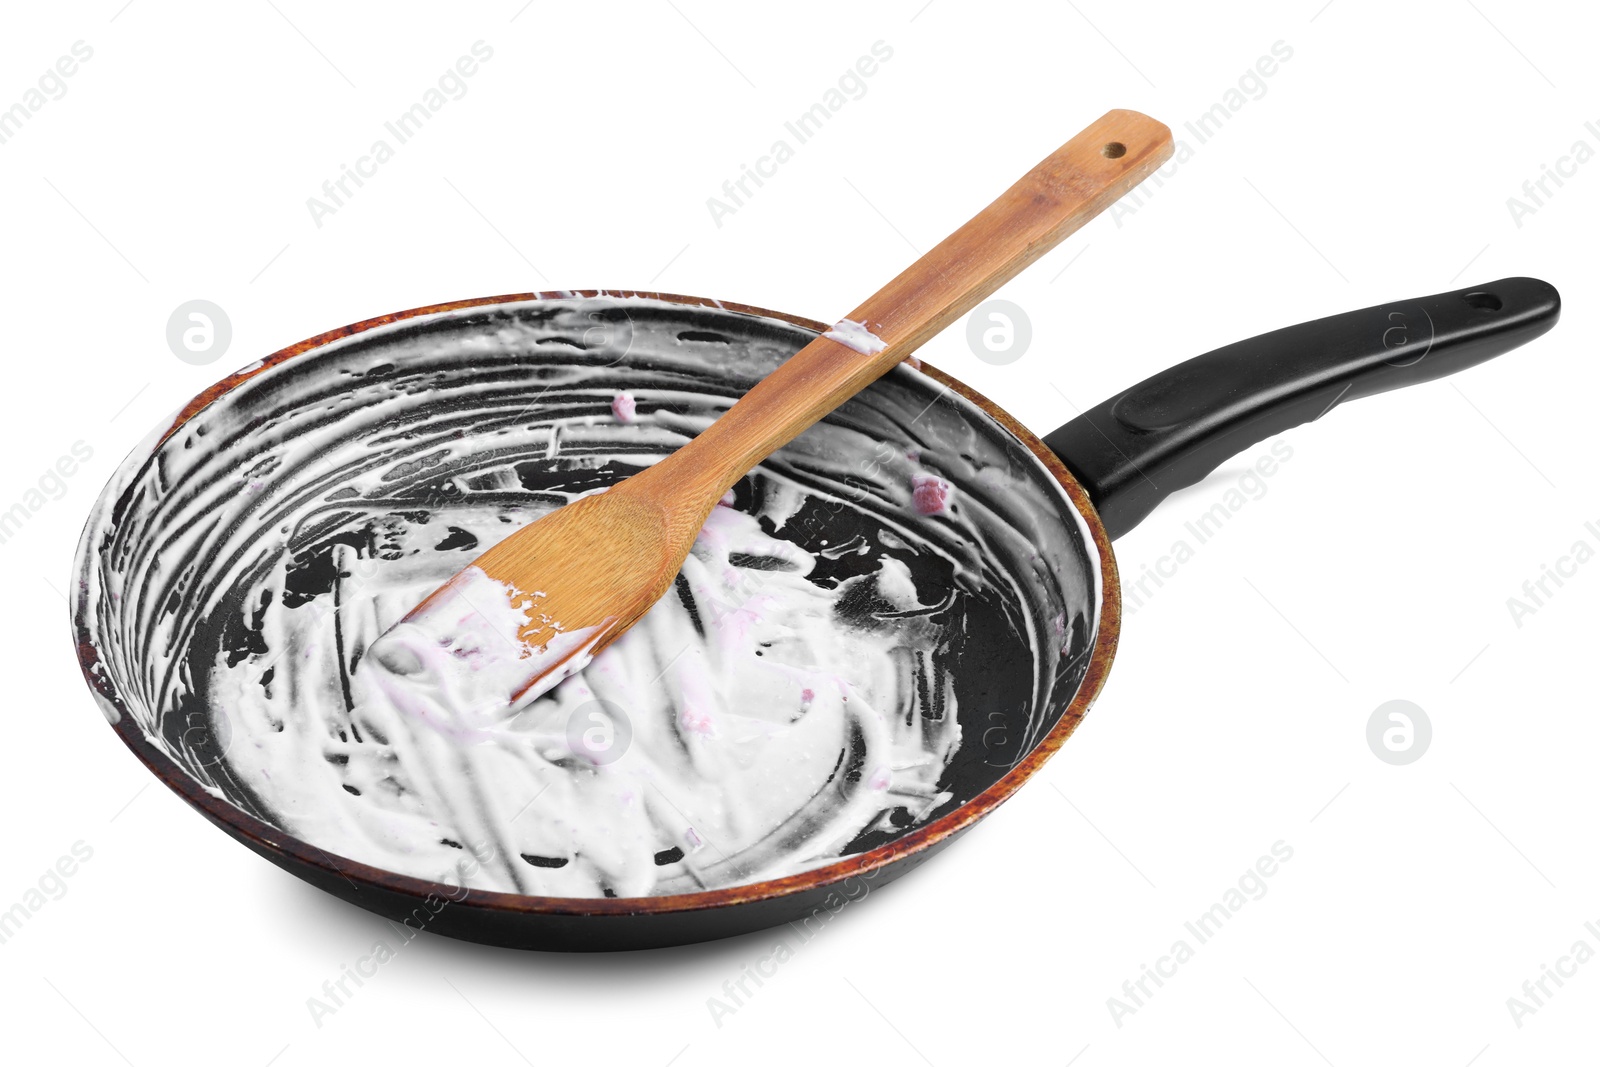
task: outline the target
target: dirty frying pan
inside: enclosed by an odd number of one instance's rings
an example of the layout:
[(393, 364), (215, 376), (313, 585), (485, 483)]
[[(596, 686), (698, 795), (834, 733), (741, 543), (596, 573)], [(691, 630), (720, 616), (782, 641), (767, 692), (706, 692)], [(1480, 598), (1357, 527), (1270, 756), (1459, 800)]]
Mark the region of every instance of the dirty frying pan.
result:
[[(815, 581), (842, 582), (862, 556), (839, 547), (859, 543), (896, 546), (923, 604), (943, 603), (949, 636), (941, 660), (951, 676), (962, 741), (938, 786), (950, 798), (920, 820), (898, 811), (861, 834), (838, 860), (788, 877), (677, 895), (588, 899), (489, 892), (401, 875), (331, 854), (292, 832), (293, 822), (245, 784), (229, 764), (230, 733), (207, 683), (213, 663), (250, 653), (250, 578), (287, 556), (303, 567), (295, 596), (337, 610), (337, 561), (376, 524), (402, 523), (476, 493), (507, 504), (608, 485), (677, 444), (827, 327), (819, 322), (717, 301), (656, 294), (588, 292), (514, 295), (432, 306), (369, 320), (286, 348), (210, 387), (124, 460), (90, 514), (75, 561), (72, 625), (84, 676), (114, 730), (154, 775), (224, 831), (283, 869), (351, 904), (452, 937), (516, 948), (607, 951), (718, 939), (834, 910), (920, 865), (1009, 797), (1067, 739), (1101, 690), (1118, 640), (1121, 600), (1111, 541), (1240, 450), (1356, 398), (1438, 378), (1511, 350), (1551, 329), (1560, 314), (1557, 290), (1541, 280), (1512, 279), (1336, 315), (1230, 345), (1162, 371), (1040, 439), (959, 381), (927, 365), (901, 365), (783, 449), (736, 488), (734, 506), (761, 516), (785, 485), (805, 496), (783, 533), (822, 561)], [(958, 518), (983, 534), (981, 553), (947, 515), (907, 515), (880, 480), (908, 455), (949, 483)], [(610, 398), (625, 386), (646, 418), (613, 419)], [(965, 558), (981, 583), (959, 583), (938, 559)], [(375, 476), (381, 494), (350, 489), (355, 471)], [(311, 433), (327, 447), (295, 449)]]

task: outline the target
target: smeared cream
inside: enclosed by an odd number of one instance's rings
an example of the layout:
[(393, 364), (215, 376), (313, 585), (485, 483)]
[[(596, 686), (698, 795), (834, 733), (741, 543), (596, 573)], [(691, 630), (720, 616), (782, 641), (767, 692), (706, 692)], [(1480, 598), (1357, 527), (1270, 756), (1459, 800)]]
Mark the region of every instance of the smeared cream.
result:
[(822, 336), (846, 346), (860, 354), (870, 356), (879, 353), (887, 347), (887, 343), (869, 330), (865, 322), (860, 322), (846, 318), (839, 321)]
[[(297, 832), (332, 852), (379, 866), (447, 881), (464, 859), (460, 845), (494, 857), (472, 880), (479, 888), (557, 896), (645, 895), (736, 883), (787, 873), (827, 860), (895, 807), (921, 818), (949, 797), (937, 784), (962, 735), (948, 686), (925, 662), (938, 639), (904, 565), (887, 559), (876, 572), (824, 590), (806, 580), (816, 559), (762, 530), (752, 516), (719, 506), (703, 530), (674, 590), (627, 633), (547, 694), (510, 699), (539, 661), (516, 641), (532, 601), (509, 602), (503, 585), (470, 568), (460, 596), (439, 598), (423, 623), (403, 622), (345, 671), (338, 650), (362, 647), (460, 563), (459, 555), (428, 552), (449, 528), (496, 536), (510, 532), (496, 517), (453, 512), (395, 533), (408, 565), (343, 588), (338, 616), (281, 606), (292, 580), (289, 560), (260, 586), (270, 599), (260, 631), (267, 649), (292, 649), (266, 685), (261, 667), (273, 653), (230, 664), (224, 652), (212, 667), (213, 708), (225, 707), (234, 740), (226, 760), (243, 783), (290, 816)], [(840, 605), (864, 595), (882, 599), (899, 617), (852, 620)]]
[[(538, 596), (470, 573), (432, 616), (373, 644), (429, 592), (495, 542), (568, 500), (599, 490), (680, 446), (813, 334), (774, 320), (642, 300), (571, 298), (441, 313), (341, 339), (236, 386), (163, 443), (130, 456), (100, 500), (79, 548), (77, 622), (99, 653), (90, 673), (106, 709), (128, 712), (148, 738), (215, 794), (331, 854), (418, 877), (514, 892), (568, 896), (670, 894), (782, 876), (891, 839), (979, 791), (1032, 746), (1077, 687), (1098, 617), (1094, 563), (1083, 548), (1084, 528), (1038, 461), (1013, 441), (974, 430), (977, 409), (905, 366), (776, 453), (713, 511), (673, 590), (629, 632), (552, 690), (511, 699), (530, 658), (501, 640), (537, 612)], [(583, 659), (593, 634), (568, 634), (538, 653)], [(946, 486), (931, 514), (917, 495), (929, 477)], [(431, 663), (447, 680), (418, 687), (416, 669)], [(622, 393), (643, 401), (630, 422), (614, 406)], [(976, 708), (961, 692), (970, 675)]]
[(524, 634), (540, 614), (541, 592), (529, 593), (492, 578), (477, 566), (470, 566), (450, 578), (420, 606), (366, 646), (366, 669), (356, 676), (357, 695), (351, 702), (352, 710), (382, 701), (424, 721), (445, 724), (471, 711), (531, 701), (588, 665), (605, 626), (594, 626), (568, 631), (556, 624), (554, 638), (536, 646), (524, 641)]

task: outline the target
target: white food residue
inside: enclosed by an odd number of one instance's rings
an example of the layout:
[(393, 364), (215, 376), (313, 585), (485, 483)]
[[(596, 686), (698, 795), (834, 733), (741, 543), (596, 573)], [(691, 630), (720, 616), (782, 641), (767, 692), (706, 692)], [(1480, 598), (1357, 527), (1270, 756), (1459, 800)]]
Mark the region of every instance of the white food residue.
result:
[(846, 346), (862, 355), (871, 356), (883, 351), (887, 346), (886, 342), (869, 330), (865, 322), (860, 322), (846, 318), (839, 321), (821, 336)]
[[(916, 591), (903, 564), (886, 559), (877, 573), (828, 591), (806, 580), (814, 559), (764, 532), (752, 516), (717, 506), (682, 569), (682, 582), (628, 632), (545, 695), (511, 699), (550, 658), (582, 653), (592, 634), (563, 635), (540, 652), (520, 643), (534, 599), (471, 567), (417, 619), (399, 625), (366, 651), (342, 689), (338, 649), (363, 646), (438, 581), (455, 559), (446, 553), (350, 587), (338, 617), (280, 606), (287, 568), (273, 578), (262, 633), (267, 647), (294, 649), (267, 686), (252, 660), (217, 663), (211, 686), (232, 720), (230, 764), (251, 788), (269, 796), (294, 829), (333, 853), (392, 870), (440, 878), (463, 858), (459, 845), (496, 858), (473, 874), (478, 887), (556, 896), (634, 896), (742, 882), (794, 871), (830, 858), (891, 807), (925, 814), (944, 799), (937, 782), (962, 737), (950, 694), (941, 692), (937, 719), (920, 713), (913, 639), (900, 627), (843, 624), (840, 601), (867, 590), (895, 610), (917, 611)], [(431, 545), (445, 528), (426, 523), (407, 532), (403, 545)], [(486, 532), (497, 525), (454, 513), (447, 525)], [(734, 560), (762, 559), (765, 570), (735, 565)]]

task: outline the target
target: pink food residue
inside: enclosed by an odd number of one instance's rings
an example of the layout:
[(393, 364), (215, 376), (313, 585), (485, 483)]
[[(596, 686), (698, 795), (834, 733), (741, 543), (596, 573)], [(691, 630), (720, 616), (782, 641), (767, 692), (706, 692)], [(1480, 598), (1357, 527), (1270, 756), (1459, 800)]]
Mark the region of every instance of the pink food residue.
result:
[(687, 705), (680, 713), (679, 722), (683, 729), (690, 732), (705, 735), (712, 734), (712, 719), (709, 713)]
[(718, 612), (712, 620), (720, 633), (732, 638), (746, 638), (756, 625), (762, 622), (764, 617), (763, 612), (771, 607), (775, 602), (775, 598), (764, 595), (754, 595), (730, 609)]
[(943, 514), (948, 512), (951, 487), (949, 483), (933, 475), (925, 474), (915, 474), (912, 478), (912, 501), (917, 511), (925, 515)]
[(611, 404), (612, 413), (620, 423), (631, 423), (636, 420), (637, 406), (635, 398), (629, 392), (619, 392), (614, 398)]

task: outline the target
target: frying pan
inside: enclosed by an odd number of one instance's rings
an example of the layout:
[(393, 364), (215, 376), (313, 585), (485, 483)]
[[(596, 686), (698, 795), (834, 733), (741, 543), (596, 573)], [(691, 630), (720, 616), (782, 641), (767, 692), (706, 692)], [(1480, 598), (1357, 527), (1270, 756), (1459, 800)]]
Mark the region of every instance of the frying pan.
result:
[[(822, 323), (745, 306), (664, 294), (577, 292), (521, 294), (426, 307), (369, 320), (288, 347), (208, 388), (125, 459), (91, 513), (76, 554), (72, 625), (85, 680), (118, 735), (157, 777), (225, 832), (283, 869), (350, 903), (421, 929), (491, 945), (558, 950), (611, 950), (664, 946), (725, 937), (787, 922), (812, 926), (928, 860), (1005, 800), (1061, 746), (1101, 692), (1118, 639), (1121, 599), (1111, 540), (1131, 529), (1164, 499), (1259, 440), (1322, 416), (1342, 402), (1451, 374), (1519, 346), (1552, 328), (1560, 313), (1557, 290), (1539, 279), (1507, 278), (1486, 285), (1334, 315), (1229, 345), (1156, 374), (1040, 439), (974, 391), (929, 365), (899, 367), (768, 462), (799, 484), (845, 486), (847, 505), (793, 525), (808, 550), (898, 521), (862, 475), (829, 467), (827, 441), (921, 455), (952, 483), (959, 505), (1003, 531), (972, 564), (994, 580), (963, 606), (962, 645), (948, 658), (964, 740), (939, 785), (951, 797), (921, 822), (903, 818), (862, 834), (838, 860), (794, 875), (719, 889), (640, 898), (555, 898), (485, 891), (414, 878), (335, 856), (301, 838), (228, 767), (225, 721), (206, 714), (205, 668), (239, 642), (241, 575), (276, 551), (315, 561), (353, 508), (419, 509), (451, 492), (518, 427), (606, 421), (605, 384), (625, 379), (640, 397), (671, 395), (660, 418), (695, 407), (711, 415), (827, 327)], [(345, 438), (369, 462), (388, 463), (386, 501), (356, 501), (317, 460), (286, 447), (309, 427)], [(514, 456), (523, 491), (598, 487), (625, 475), (626, 467), (597, 461), (556, 469), (531, 452)], [(760, 474), (738, 489), (740, 508), (761, 507)], [(951, 532), (929, 520), (929, 545)], [(453, 448), (462, 470), (436, 459)]]

